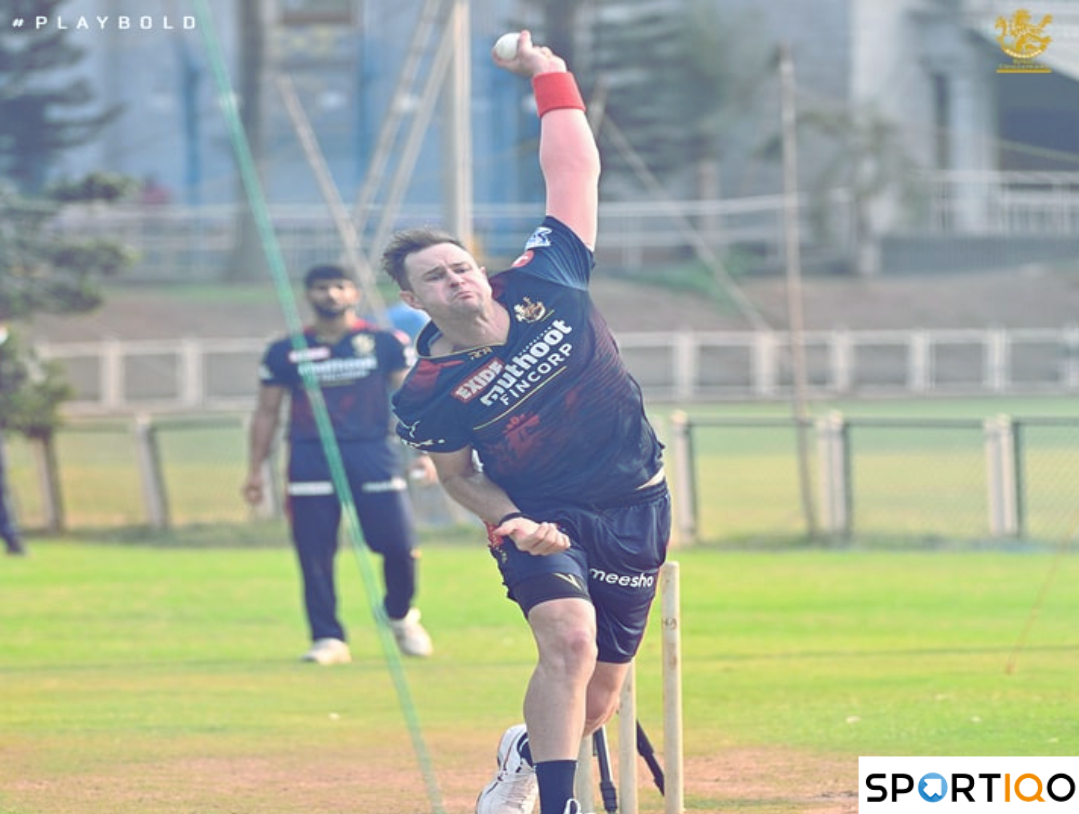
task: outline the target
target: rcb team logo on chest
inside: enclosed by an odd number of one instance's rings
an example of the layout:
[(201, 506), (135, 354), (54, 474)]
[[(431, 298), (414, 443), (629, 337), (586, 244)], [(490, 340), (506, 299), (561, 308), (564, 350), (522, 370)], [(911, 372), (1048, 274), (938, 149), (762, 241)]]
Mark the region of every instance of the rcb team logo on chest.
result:
[(375, 340), (373, 336), (369, 334), (361, 333), (352, 337), (351, 343), (355, 356), (369, 356), (374, 352), (375, 346)]
[(514, 305), (514, 313), (517, 320), (524, 323), (534, 323), (542, 320), (548, 316), (549, 311), (545, 305), (541, 302), (533, 302), (530, 297), (525, 296), (522, 303)]

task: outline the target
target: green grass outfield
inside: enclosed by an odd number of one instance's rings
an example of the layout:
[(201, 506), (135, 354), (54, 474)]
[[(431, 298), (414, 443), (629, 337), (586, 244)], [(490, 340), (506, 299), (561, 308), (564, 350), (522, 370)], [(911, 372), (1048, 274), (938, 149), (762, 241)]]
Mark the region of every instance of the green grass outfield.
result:
[[(324, 669), (294, 660), (305, 644), (296, 569), (285, 547), (214, 548), (182, 546), (174, 537), (167, 546), (34, 539), (31, 557), (0, 559), (0, 812), (7, 814), (181, 814), (271, 814), (276, 812), (401, 814), (431, 810), (378, 638), (372, 630), (355, 557), (345, 549), (339, 562), (345, 618), (351, 626), (355, 662)], [(818, 812), (854, 811), (858, 755), (1079, 755), (1079, 707), (1075, 703), (1075, 676), (1079, 674), (1079, 562), (1053, 552), (809, 550), (752, 552), (697, 548), (672, 553), (681, 564), (687, 811)], [(424, 546), (420, 604), (438, 650), (432, 660), (406, 662), (406, 674), (448, 814), (465, 814), (489, 772), (499, 732), (517, 718), (534, 651), (524, 622), (502, 595), (493, 562), (470, 533)], [(654, 627), (645, 641), (638, 668), (640, 719), (658, 745), (662, 741), (659, 640)], [(1036, 598), (1054, 564), (1059, 567), (1011, 675), (1005, 670)], [(659, 796), (644, 783), (642, 811), (659, 812)]]

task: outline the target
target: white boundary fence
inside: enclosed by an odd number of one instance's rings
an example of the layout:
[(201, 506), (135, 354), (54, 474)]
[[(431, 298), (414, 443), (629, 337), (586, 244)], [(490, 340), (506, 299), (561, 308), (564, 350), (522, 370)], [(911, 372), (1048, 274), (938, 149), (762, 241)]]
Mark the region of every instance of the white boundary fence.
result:
[[(698, 239), (719, 251), (734, 245), (750, 248), (766, 262), (775, 265), (782, 251), (784, 195), (770, 194), (735, 199), (670, 201), (658, 208), (654, 200), (605, 202), (600, 214), (603, 242), (596, 254), (601, 263), (632, 268), (653, 257), (678, 257), (694, 245), (686, 231), (692, 229)], [(138, 259), (126, 278), (147, 282), (194, 281), (219, 281), (235, 242), (236, 209), (230, 205), (148, 207), (121, 205), (107, 209), (73, 206), (65, 210), (54, 226), (65, 236), (86, 238), (104, 236), (121, 241), (138, 251)], [(341, 239), (324, 205), (272, 205), (269, 216), (288, 269), (298, 270), (341, 253)], [(525, 238), (542, 218), (542, 207), (534, 203), (476, 204), (474, 211), (474, 240), (486, 261), (501, 258), (507, 262), (519, 254)], [(443, 213), (436, 207), (411, 207), (399, 213), (393, 228), (441, 222)], [(839, 245), (846, 241), (848, 197), (841, 189), (831, 196)], [(383, 212), (377, 207), (366, 213), (367, 224), (378, 224)], [(373, 225), (361, 238), (365, 244), (375, 238)], [(811, 229), (805, 224), (806, 242), (811, 242)]]
[[(918, 245), (923, 238), (956, 237), (1074, 237), (1079, 221), (1079, 172), (936, 171), (916, 174), (925, 210), (915, 223), (898, 223), (886, 234)], [(721, 255), (732, 246), (742, 248), (768, 267), (780, 263), (783, 252), (785, 197), (779, 194), (764, 194), (732, 199), (704, 200), (665, 200), (605, 201), (600, 214), (603, 239), (597, 255), (601, 263), (633, 268), (655, 257), (678, 258), (701, 241)], [(104, 209), (88, 206), (69, 206), (55, 223), (56, 231), (71, 237), (110, 236), (137, 250), (139, 257), (128, 278), (149, 282), (220, 280), (235, 241), (236, 207), (229, 205), (147, 207), (124, 204)], [(341, 253), (340, 237), (323, 204), (273, 205), (269, 214), (288, 268), (299, 269)], [(536, 203), (475, 203), (473, 234), (484, 258), (512, 258), (518, 254), (523, 239), (543, 215)], [(849, 255), (852, 248), (850, 195), (843, 189), (835, 189), (827, 202), (832, 219), (829, 237), (819, 236), (809, 221), (803, 224), (802, 238), (806, 245), (833, 259)], [(404, 208), (394, 220), (393, 227), (439, 222), (443, 217), (437, 206)], [(377, 206), (364, 214), (371, 227), (361, 238), (366, 245), (383, 213)], [(1019, 263), (1039, 261), (1039, 249), (1030, 246), (1013, 259)], [(809, 195), (798, 202), (804, 217), (809, 212)]]
[[(1079, 325), (1057, 329), (847, 330), (813, 331), (805, 333), (808, 384), (814, 396), (984, 395), (1073, 393), (1079, 390)], [(190, 338), (178, 340), (41, 343), (36, 347), (41, 357), (63, 363), (77, 396), (66, 407), (71, 414), (108, 414), (165, 411), (242, 410), (252, 407), (257, 385), (256, 370), (267, 339)], [(649, 399), (677, 403), (776, 398), (789, 393), (792, 378), (789, 334), (782, 332), (656, 332), (619, 334), (618, 340), (629, 366)]]

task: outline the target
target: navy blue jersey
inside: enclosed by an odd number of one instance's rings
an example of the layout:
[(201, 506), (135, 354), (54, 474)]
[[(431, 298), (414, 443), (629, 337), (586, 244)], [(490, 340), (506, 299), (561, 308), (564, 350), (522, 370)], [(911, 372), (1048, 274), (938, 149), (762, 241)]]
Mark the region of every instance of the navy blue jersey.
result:
[(307, 348), (296, 350), (290, 338), (278, 339), (267, 348), (260, 370), (261, 384), (286, 388), (291, 392), (289, 441), (317, 441), (319, 436), (312, 408), (305, 389), (300, 367), (301, 362), (306, 361), (321, 389), (337, 439), (341, 441), (372, 441), (386, 438), (390, 433), (390, 376), (408, 367), (406, 352), (408, 348), (407, 338), (398, 332), (386, 331), (357, 319), (346, 335), (333, 346), (319, 342), (312, 328), (304, 331)]
[(661, 466), (661, 446), (646, 418), (640, 388), (625, 367), (610, 330), (592, 302), (587, 289), (593, 263), (592, 253), (569, 228), (549, 216), (528, 240), (524, 252), (511, 269), (490, 277), (495, 299), (507, 309), (512, 320), (505, 345), (476, 348), (438, 357), (429, 356), (430, 344), (439, 334), (432, 323), (418, 337), (419, 360), (393, 401), (400, 436), (413, 447), (434, 452), (454, 452), (470, 446), (478, 453), (485, 472), (525, 511), (560, 505), (600, 505), (628, 494), (655, 475)]

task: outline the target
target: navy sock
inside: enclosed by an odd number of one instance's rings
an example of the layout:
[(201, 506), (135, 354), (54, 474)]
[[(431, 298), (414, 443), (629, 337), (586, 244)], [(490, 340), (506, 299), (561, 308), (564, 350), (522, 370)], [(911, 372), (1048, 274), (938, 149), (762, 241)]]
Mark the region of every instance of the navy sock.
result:
[(540, 806), (540, 814), (563, 814), (567, 801), (574, 796), (574, 783), (577, 764), (577, 760), (558, 760), (556, 761), (547, 761), (535, 764), (536, 775), (539, 788)]

